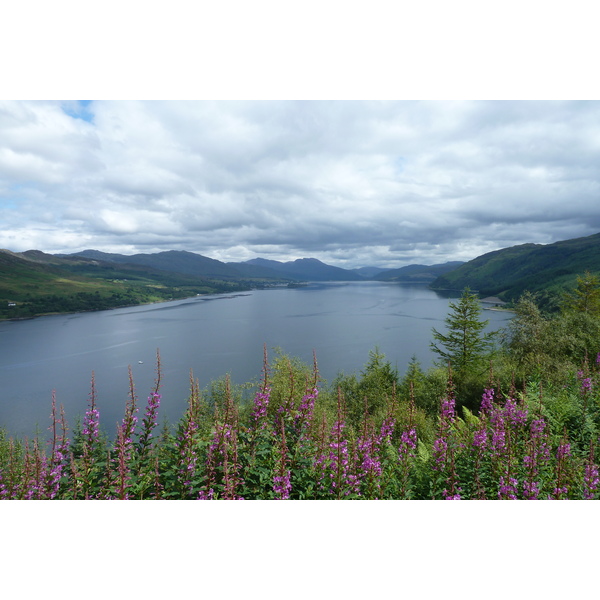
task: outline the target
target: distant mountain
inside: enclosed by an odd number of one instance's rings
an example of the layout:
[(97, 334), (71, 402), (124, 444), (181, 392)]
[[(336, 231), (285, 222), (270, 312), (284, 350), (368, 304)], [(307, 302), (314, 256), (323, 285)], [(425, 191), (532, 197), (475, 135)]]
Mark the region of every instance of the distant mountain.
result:
[(499, 297), (504, 300), (515, 300), (526, 290), (533, 292), (548, 290), (559, 290), (572, 286), (577, 276), (587, 271), (600, 273), (600, 234), (567, 240), (545, 245), (527, 243), (484, 254), (437, 278), (430, 286), (434, 289), (448, 289), (461, 290), (468, 286), (482, 295)]
[(364, 277), (353, 271), (325, 264), (317, 259), (311, 258), (304, 258), (293, 261), (286, 262), (282, 262), (259, 258), (246, 261), (246, 264), (270, 269), (284, 277), (299, 281), (353, 281), (364, 280)]
[(138, 265), (159, 270), (206, 278), (229, 279), (239, 279), (245, 276), (234, 267), (223, 262), (194, 253), (185, 251), (167, 251), (149, 254), (126, 255), (106, 253), (95, 250), (86, 250), (66, 256), (77, 257), (83, 257), (106, 262), (112, 262), (126, 264)]
[(127, 255), (107, 253), (92, 249), (68, 255), (57, 255), (63, 258), (84, 258), (109, 263), (136, 265), (168, 272), (224, 280), (255, 279), (266, 279), (296, 281), (352, 281), (363, 280), (365, 277), (354, 271), (328, 265), (314, 258), (305, 258), (287, 262), (282, 262), (258, 258), (243, 262), (230, 262), (226, 263), (187, 251), (168, 251), (150, 254)]
[(262, 278), (282, 280), (291, 281), (297, 278), (287, 277), (282, 273), (274, 269), (256, 264), (252, 264), (249, 262), (229, 262), (225, 264), (230, 266), (247, 278)]
[(354, 272), (365, 278), (370, 279), (387, 270), (382, 268), (376, 267), (363, 267), (350, 270)]
[(414, 283), (431, 283), (443, 274), (453, 271), (464, 263), (460, 261), (453, 261), (429, 266), (416, 264), (410, 265), (396, 269), (386, 270), (374, 276), (373, 279), (380, 281), (390, 281)]

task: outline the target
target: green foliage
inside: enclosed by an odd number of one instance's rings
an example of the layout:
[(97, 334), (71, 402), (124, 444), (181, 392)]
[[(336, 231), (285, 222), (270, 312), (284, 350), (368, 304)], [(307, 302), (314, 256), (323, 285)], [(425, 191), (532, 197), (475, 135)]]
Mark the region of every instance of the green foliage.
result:
[[(573, 304), (577, 297), (573, 296), (568, 298), (562, 311), (551, 315), (544, 315), (538, 307), (536, 297), (528, 293), (523, 295), (515, 305), (515, 314), (504, 332), (503, 339), (503, 346), (512, 364), (513, 373), (519, 380), (528, 376), (543, 377), (552, 382), (560, 381), (579, 368), (588, 357), (595, 357), (600, 349), (600, 316), (596, 315), (593, 310), (585, 310), (580, 306), (578, 310)], [(589, 298), (581, 301), (589, 305)]]
[(400, 398), (408, 399), (413, 396), (416, 407), (423, 410), (427, 415), (436, 416), (439, 406), (439, 399), (444, 393), (446, 385), (447, 375), (447, 368), (431, 368), (426, 371), (423, 370), (417, 359), (413, 356), (404, 375), (401, 379), (398, 389), (398, 394)]
[(398, 372), (377, 348), (376, 348), (369, 353), (369, 360), (365, 365), (359, 377), (353, 374), (348, 376), (339, 374), (332, 384), (332, 393), (336, 393), (339, 388), (345, 402), (346, 414), (349, 425), (356, 428), (366, 414), (380, 422), (385, 414), (387, 405), (396, 397), (396, 391), (399, 384)]
[(481, 321), (480, 316), (482, 311), (477, 295), (470, 292), (469, 288), (465, 288), (458, 302), (449, 304), (452, 311), (445, 320), (447, 333), (443, 334), (432, 328), (434, 340), (438, 343), (431, 343), (430, 347), (442, 360), (442, 364), (450, 364), (455, 371), (461, 376), (481, 367), (489, 357), (493, 344), (492, 340), (496, 332), (484, 333), (484, 329), (488, 325), (488, 321)]
[(600, 272), (600, 234), (563, 241), (548, 245), (526, 244), (507, 248), (482, 255), (435, 280), (432, 285), (435, 289), (462, 289), (466, 287), (478, 290), (481, 295), (498, 296), (505, 300), (516, 300), (525, 292), (563, 291), (574, 284), (578, 273), (588, 270), (592, 272)]
[(593, 275), (587, 270), (584, 275), (577, 277), (577, 286), (573, 292), (565, 294), (562, 307), (564, 312), (569, 313), (584, 313), (596, 317), (600, 317), (600, 279), (597, 275)]

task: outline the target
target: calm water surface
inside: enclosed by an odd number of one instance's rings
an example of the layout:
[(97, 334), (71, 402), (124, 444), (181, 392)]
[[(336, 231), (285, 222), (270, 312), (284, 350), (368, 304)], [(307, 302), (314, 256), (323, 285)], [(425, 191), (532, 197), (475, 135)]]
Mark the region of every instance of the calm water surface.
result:
[[(351, 283), (316, 283), (293, 289), (284, 288), (198, 297), (181, 301), (98, 312), (42, 317), (30, 320), (0, 323), (0, 423), (15, 435), (31, 435), (38, 424), (42, 431), (48, 426), (52, 392), (56, 392), (57, 404), (63, 403), (69, 425), (86, 410), (92, 372), (95, 378), (101, 424), (110, 436), (121, 418), (128, 395), (128, 365), (132, 367), (141, 413), (155, 376), (156, 350), (160, 350), (163, 371), (161, 413), (173, 424), (184, 412), (189, 389), (190, 369), (202, 388), (228, 372), (235, 384), (260, 379), (264, 343), (272, 359), (276, 347), (311, 364), (314, 349), (322, 376), (330, 382), (339, 372), (358, 374), (368, 359), (369, 351), (377, 346), (402, 374), (414, 354), (426, 369), (435, 359), (429, 348), (432, 327), (443, 331), (449, 300), (423, 286), (369, 282)], [(504, 326), (510, 314), (485, 310), (484, 315), (494, 329)]]

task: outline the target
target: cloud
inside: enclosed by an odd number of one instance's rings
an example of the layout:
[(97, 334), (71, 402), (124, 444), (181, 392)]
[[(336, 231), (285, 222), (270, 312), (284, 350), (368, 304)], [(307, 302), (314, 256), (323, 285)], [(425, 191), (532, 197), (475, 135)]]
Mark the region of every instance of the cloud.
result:
[(128, 253), (183, 249), (224, 260), (245, 260), (257, 256), (287, 260), (310, 255), (346, 267), (373, 265), (393, 267), (416, 262), (428, 264), (450, 260), (468, 260), (491, 250), (526, 242), (547, 243), (600, 231), (600, 102), (357, 102), (258, 102), (176, 101), (160, 102), (101, 101), (80, 105), (70, 102), (0, 102), (0, 245), (16, 251), (35, 248), (50, 252), (70, 252), (89, 248)]

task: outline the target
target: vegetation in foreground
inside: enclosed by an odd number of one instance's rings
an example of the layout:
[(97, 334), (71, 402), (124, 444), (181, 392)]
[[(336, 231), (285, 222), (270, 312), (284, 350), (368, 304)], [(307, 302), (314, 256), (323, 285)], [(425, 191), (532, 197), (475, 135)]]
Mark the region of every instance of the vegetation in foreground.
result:
[(88, 409), (80, 425), (69, 431), (62, 411), (52, 402), (49, 440), (13, 440), (5, 431), (0, 437), (0, 496), (5, 499), (597, 499), (600, 492), (597, 451), (600, 428), (600, 298), (600, 280), (588, 273), (578, 279), (577, 290), (564, 298), (559, 314), (544, 315), (529, 294), (517, 302), (515, 317), (494, 348), (483, 332), (477, 298), (467, 290), (451, 308), (445, 333), (434, 331), (432, 346), (441, 358), (437, 367), (424, 371), (414, 359), (402, 378), (381, 353), (374, 350), (360, 375), (339, 375), (329, 386), (320, 379), (316, 359), (312, 367), (280, 353), (271, 363), (265, 353), (262, 379), (249, 402), (226, 377), (202, 392), (191, 375), (188, 408), (177, 425), (159, 427), (160, 389), (160, 359), (157, 355), (157, 377), (141, 415), (133, 379), (123, 418), (112, 440), (100, 430), (100, 407), (93, 376)]

